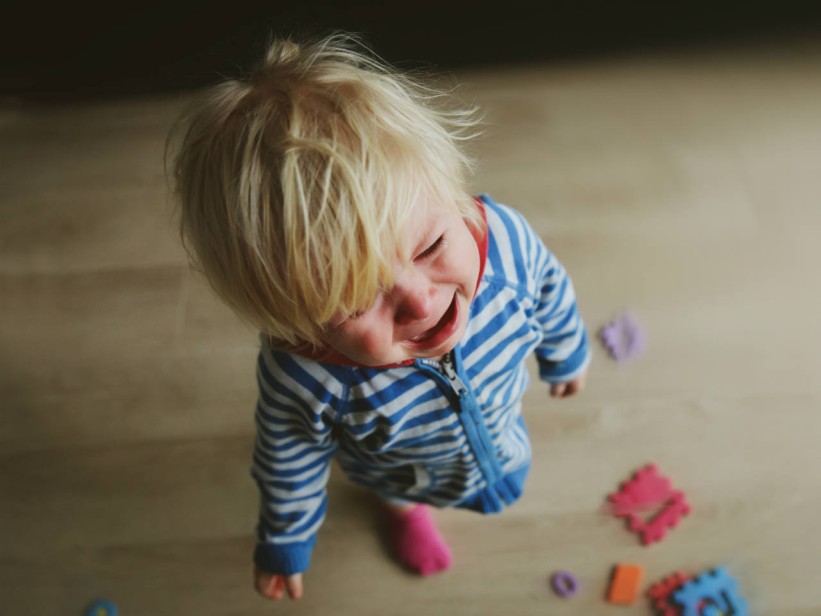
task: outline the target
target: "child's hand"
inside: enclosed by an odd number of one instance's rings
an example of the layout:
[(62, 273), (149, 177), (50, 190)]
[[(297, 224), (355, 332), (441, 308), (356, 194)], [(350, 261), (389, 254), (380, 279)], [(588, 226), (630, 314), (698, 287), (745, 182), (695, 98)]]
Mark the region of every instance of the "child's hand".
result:
[(586, 372), (580, 375), (574, 380), (562, 383), (555, 383), (550, 385), (550, 394), (552, 397), (563, 398), (571, 396), (579, 392), (583, 389), (586, 377)]
[(255, 567), (255, 588), (264, 597), (275, 600), (279, 600), (283, 598), (286, 589), (291, 599), (298, 599), (303, 595), (302, 574), (296, 574), (288, 576), (273, 574)]

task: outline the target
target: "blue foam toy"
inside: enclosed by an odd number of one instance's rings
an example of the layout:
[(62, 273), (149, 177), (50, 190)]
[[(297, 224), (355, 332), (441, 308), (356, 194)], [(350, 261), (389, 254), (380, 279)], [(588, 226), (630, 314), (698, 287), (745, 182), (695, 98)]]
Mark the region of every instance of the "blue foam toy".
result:
[(719, 567), (698, 576), (682, 585), (678, 590), (673, 593), (673, 600), (682, 607), (682, 616), (749, 616), (747, 602), (739, 595), (737, 582), (723, 567)]
[(86, 612), (86, 616), (118, 616), (118, 608), (113, 602), (104, 599), (96, 601), (90, 606)]

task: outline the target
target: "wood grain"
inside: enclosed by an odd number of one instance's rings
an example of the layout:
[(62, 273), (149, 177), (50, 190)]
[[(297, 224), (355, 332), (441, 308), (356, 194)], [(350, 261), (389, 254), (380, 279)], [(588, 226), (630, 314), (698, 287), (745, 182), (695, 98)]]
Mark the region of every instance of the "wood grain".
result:
[[(588, 388), (581, 397), (556, 403), (537, 382), (525, 396), (525, 412), (534, 445), (534, 463), (525, 497), (504, 515), (487, 517), (451, 510), (435, 514), (454, 549), (455, 568), (433, 579), (417, 579), (400, 570), (385, 549), (374, 499), (334, 472), (329, 513), (306, 581), (306, 598), (295, 604), (268, 604), (252, 593), (250, 564), (257, 493), (249, 476), (256, 337), (215, 300), (202, 280), (189, 272), (176, 238), (162, 170), (163, 141), (182, 100), (155, 98), (66, 106), (4, 106), (0, 113), (0, 465), (0, 583), (4, 613), (77, 614), (98, 595), (117, 601), (123, 614), (472, 614), (650, 614), (649, 601), (619, 609), (604, 602), (609, 571), (616, 562), (640, 562), (648, 585), (678, 569), (693, 573), (723, 564), (736, 576), (754, 615), (807, 616), (821, 614), (821, 532), (821, 327), (821, 241), (821, 78), (821, 46), (795, 41), (785, 45), (619, 57), (461, 73), (461, 95), (485, 109), (487, 131), (474, 147), (481, 167), (472, 187), (524, 212), (572, 274), (591, 334), (624, 308), (632, 310), (648, 330), (648, 351), (634, 363), (616, 366), (597, 345)], [(694, 511), (660, 544), (643, 548), (619, 521), (601, 514), (603, 498), (640, 466), (653, 460), (688, 495)], [(577, 598), (562, 601), (550, 592), (546, 580), (557, 569), (573, 570), (583, 585)]]

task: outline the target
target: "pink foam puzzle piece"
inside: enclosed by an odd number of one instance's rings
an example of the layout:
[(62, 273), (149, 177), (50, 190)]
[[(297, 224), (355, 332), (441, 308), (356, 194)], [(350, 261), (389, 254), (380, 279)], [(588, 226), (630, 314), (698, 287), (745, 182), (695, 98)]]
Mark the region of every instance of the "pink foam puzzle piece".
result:
[(659, 474), (656, 465), (649, 464), (636, 472), (631, 480), (623, 483), (618, 491), (608, 496), (614, 515), (619, 516), (650, 510), (668, 500), (674, 493), (671, 483), (667, 478)]
[[(655, 464), (649, 464), (636, 472), (631, 480), (623, 483), (618, 491), (608, 496), (613, 516), (625, 518), (631, 531), (639, 534), (642, 544), (646, 545), (660, 541), (666, 536), (668, 530), (674, 528), (682, 517), (690, 513), (691, 509), (686, 500), (684, 493), (673, 489), (669, 479), (660, 474)], [(641, 514), (657, 511), (647, 520)]]
[[(691, 509), (686, 501), (683, 493), (677, 492), (664, 506), (662, 510), (649, 521), (641, 521), (632, 529), (641, 534), (641, 540), (644, 545), (660, 541), (666, 536), (668, 530), (676, 526), (679, 522), (680, 518), (690, 513)], [(635, 515), (630, 522), (632, 527), (634, 525)]]

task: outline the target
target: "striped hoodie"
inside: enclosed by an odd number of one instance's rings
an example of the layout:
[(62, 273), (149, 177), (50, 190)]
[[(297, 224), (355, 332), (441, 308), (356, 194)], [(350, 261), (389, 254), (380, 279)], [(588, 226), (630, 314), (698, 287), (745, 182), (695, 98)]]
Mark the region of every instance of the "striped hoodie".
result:
[(554, 382), (570, 381), (584, 371), (590, 358), (586, 331), (577, 307), (573, 286), (564, 269), (519, 213), (484, 196), (480, 197), (488, 228), (482, 276), (471, 306), (465, 335), (453, 351), (441, 360), (418, 359), (400, 366), (377, 368), (331, 364), (271, 349), (263, 335), (257, 370), (259, 397), (255, 415), (257, 432), (252, 473), (260, 489), (260, 512), (254, 561), (264, 571), (286, 575), (306, 571), (327, 504), (326, 487), (333, 457), (351, 480), (388, 498), (465, 508), (486, 513), (498, 512), (519, 498), (530, 465), (531, 449), (521, 414), (521, 399), (529, 381), (525, 359), (534, 352), (542, 381)]

